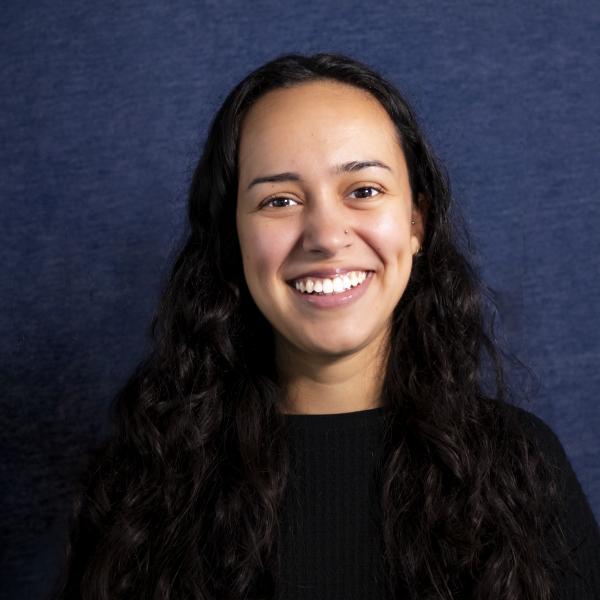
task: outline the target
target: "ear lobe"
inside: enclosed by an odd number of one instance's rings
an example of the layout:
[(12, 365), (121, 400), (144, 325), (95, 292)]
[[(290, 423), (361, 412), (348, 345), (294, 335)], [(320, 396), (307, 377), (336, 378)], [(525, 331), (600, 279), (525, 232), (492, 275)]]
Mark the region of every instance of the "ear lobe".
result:
[(428, 207), (428, 202), (425, 195), (419, 192), (417, 206), (413, 204), (411, 216), (411, 246), (414, 254), (420, 251), (423, 245), (425, 234), (426, 222)]

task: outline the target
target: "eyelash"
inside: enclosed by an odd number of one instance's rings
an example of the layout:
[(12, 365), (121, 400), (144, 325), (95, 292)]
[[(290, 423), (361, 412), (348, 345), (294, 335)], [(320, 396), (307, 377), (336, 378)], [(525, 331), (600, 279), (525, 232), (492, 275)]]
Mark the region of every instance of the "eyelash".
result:
[[(269, 207), (269, 203), (278, 200), (293, 200), (292, 198), (284, 196), (278, 196), (266, 199), (261, 205), (261, 208), (265, 207)], [(377, 191), (378, 193), (377, 195), (384, 192), (382, 188), (372, 185), (367, 186), (362, 186), (355, 189), (352, 193), (363, 190), (372, 189)], [(367, 196), (358, 199), (367, 199), (375, 196)]]

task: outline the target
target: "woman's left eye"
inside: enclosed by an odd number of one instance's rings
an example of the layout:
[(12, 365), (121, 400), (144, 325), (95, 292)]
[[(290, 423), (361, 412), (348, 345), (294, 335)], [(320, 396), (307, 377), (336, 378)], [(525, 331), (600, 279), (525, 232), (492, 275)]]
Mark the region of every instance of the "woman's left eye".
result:
[[(358, 193), (362, 194), (357, 197), (359, 198), (368, 198), (376, 196), (374, 195), (379, 195), (379, 193), (383, 193), (383, 189), (375, 186), (365, 186), (358, 188), (351, 193), (354, 194)], [(376, 194), (372, 193), (374, 189), (378, 193)], [(369, 191), (370, 193), (364, 193)]]

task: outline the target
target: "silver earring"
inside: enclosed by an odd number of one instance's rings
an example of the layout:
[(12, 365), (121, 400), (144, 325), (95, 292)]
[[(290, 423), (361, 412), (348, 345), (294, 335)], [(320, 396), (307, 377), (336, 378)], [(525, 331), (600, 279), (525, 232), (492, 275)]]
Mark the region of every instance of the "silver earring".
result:
[(412, 225), (415, 225), (415, 221), (413, 219), (411, 222)]
[(344, 232), (344, 234), (348, 234), (348, 229), (345, 229)]

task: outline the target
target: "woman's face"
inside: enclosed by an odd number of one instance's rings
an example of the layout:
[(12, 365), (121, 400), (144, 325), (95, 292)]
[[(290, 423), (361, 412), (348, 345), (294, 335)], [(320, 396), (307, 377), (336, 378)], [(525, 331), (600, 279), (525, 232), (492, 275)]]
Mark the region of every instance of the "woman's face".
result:
[(412, 203), (406, 162), (392, 122), (384, 108), (365, 91), (341, 83), (319, 81), (273, 91), (259, 99), (244, 118), (239, 149), (239, 178), (236, 220), (246, 283), (257, 306), (275, 330), (277, 347), (292, 354), (300, 352), (325, 358), (359, 352), (387, 340), (392, 313), (407, 286), (414, 254), (419, 250), (422, 233), (421, 217)]

